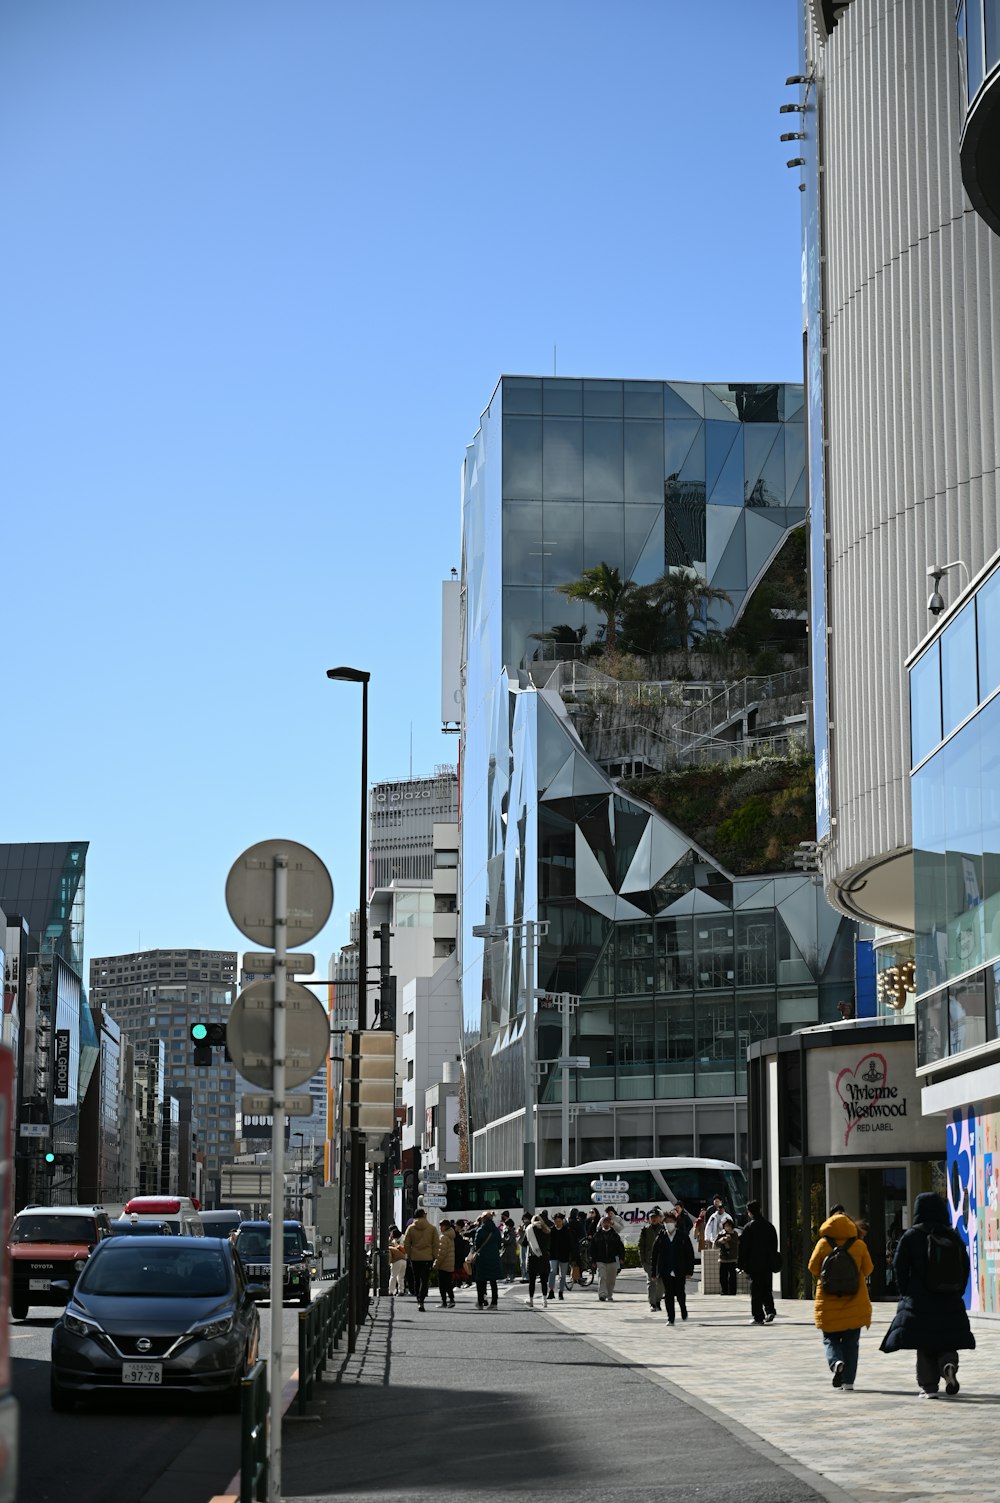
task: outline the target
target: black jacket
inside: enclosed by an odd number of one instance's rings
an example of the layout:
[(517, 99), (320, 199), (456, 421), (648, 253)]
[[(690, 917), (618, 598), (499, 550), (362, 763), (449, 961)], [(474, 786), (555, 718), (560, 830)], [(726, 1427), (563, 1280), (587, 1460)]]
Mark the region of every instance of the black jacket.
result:
[(755, 1217), (742, 1229), (736, 1265), (752, 1279), (765, 1277), (774, 1273), (778, 1250), (778, 1242), (776, 1228), (763, 1217)]
[(695, 1265), (694, 1250), (688, 1232), (678, 1227), (672, 1239), (665, 1230), (658, 1239), (655, 1245), (657, 1276), (661, 1279), (671, 1278), (683, 1280), (693, 1274)]
[(593, 1261), (599, 1263), (607, 1263), (624, 1260), (625, 1252), (624, 1245), (620, 1236), (614, 1229), (604, 1230), (600, 1226), (590, 1239), (590, 1254)]
[(575, 1262), (579, 1255), (578, 1241), (573, 1230), (569, 1225), (564, 1223), (562, 1228), (554, 1226), (550, 1234), (548, 1254), (550, 1259), (561, 1262)]
[(888, 1352), (904, 1349), (917, 1349), (932, 1352), (974, 1349), (976, 1344), (971, 1330), (962, 1295), (935, 1292), (926, 1288), (927, 1254), (926, 1246), (928, 1230), (949, 1226), (948, 1209), (943, 1199), (934, 1192), (917, 1195), (914, 1207), (914, 1223), (903, 1235), (897, 1245), (893, 1265), (900, 1296), (895, 1315), (879, 1349)]

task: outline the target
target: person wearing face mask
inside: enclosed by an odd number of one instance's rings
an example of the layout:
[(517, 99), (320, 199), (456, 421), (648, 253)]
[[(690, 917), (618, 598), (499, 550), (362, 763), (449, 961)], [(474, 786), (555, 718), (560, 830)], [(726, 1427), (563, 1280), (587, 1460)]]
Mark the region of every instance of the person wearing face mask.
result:
[(613, 1214), (610, 1210), (605, 1212), (590, 1242), (590, 1254), (597, 1271), (599, 1300), (604, 1303), (612, 1301), (620, 1263), (624, 1261), (625, 1251), (623, 1242), (615, 1227)]
[(677, 1219), (672, 1209), (665, 1213), (663, 1231), (656, 1244), (657, 1260), (657, 1273), (663, 1288), (663, 1296), (668, 1322), (672, 1327), (675, 1323), (675, 1309), (679, 1306), (682, 1322), (688, 1318), (685, 1289), (686, 1279), (694, 1273), (694, 1250), (689, 1235), (678, 1226)]

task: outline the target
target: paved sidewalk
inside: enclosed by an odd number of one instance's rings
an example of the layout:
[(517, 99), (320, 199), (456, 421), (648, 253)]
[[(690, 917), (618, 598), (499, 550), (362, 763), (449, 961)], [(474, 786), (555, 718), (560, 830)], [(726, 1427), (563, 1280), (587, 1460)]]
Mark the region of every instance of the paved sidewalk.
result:
[(678, 1397), (725, 1421), (748, 1439), (753, 1436), (806, 1472), (816, 1489), (838, 1503), (912, 1503), (933, 1498), (955, 1503), (995, 1503), (1000, 1496), (1000, 1477), (989, 1460), (1000, 1409), (1000, 1324), (973, 1318), (978, 1350), (960, 1354), (960, 1395), (931, 1401), (917, 1398), (913, 1353), (883, 1354), (877, 1349), (896, 1307), (877, 1303), (870, 1331), (862, 1333), (859, 1369), (854, 1393), (833, 1390), (810, 1301), (778, 1300), (776, 1322), (767, 1328), (750, 1324), (748, 1297), (701, 1296), (695, 1284), (688, 1302), (690, 1319), (673, 1327), (649, 1310), (642, 1276), (628, 1271), (620, 1277), (612, 1305), (599, 1303), (593, 1289), (572, 1291), (563, 1302), (550, 1302), (538, 1320), (577, 1334), (624, 1361), (636, 1365)]

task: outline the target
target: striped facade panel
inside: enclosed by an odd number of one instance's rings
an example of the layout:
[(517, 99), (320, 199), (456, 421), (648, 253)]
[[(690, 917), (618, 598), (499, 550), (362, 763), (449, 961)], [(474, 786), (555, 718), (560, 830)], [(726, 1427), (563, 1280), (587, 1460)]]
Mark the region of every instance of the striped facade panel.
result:
[[(828, 554), (832, 808), (835, 823), (824, 865), (830, 898), (837, 903), (839, 885), (910, 844), (906, 657), (929, 630), (927, 565), (961, 558), (973, 576), (1000, 546), (997, 511), (997, 393), (1000, 388), (1000, 242), (976, 215), (963, 192), (957, 143), (963, 118), (955, 51), (954, 7), (950, 0), (854, 0), (820, 54), (825, 272)], [(956, 570), (943, 587), (950, 601), (964, 582)]]

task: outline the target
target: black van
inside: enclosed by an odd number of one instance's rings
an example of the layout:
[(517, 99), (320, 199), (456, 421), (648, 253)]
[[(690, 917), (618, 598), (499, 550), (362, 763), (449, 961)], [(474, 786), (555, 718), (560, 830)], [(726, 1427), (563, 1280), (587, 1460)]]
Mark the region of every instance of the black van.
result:
[[(284, 1282), (282, 1302), (293, 1300), (307, 1308), (311, 1301), (310, 1273), (311, 1269), (311, 1256), (304, 1226), (297, 1220), (287, 1220), (283, 1222), (284, 1240)], [(237, 1230), (235, 1245), (250, 1282), (268, 1286), (268, 1290), (258, 1297), (269, 1299), (271, 1225), (266, 1221), (242, 1221)]]

